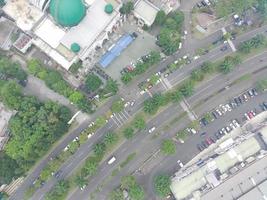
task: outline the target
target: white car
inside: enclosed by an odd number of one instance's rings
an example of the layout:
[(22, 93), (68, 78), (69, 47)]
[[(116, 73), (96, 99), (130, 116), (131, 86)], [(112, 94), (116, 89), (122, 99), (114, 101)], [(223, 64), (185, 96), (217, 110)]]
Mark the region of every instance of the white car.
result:
[(230, 113), (232, 110), (232, 109), (229, 104), (226, 104), (225, 106)]
[(135, 100), (133, 100), (130, 104), (130, 106), (133, 106), (135, 104)]
[(148, 132), (151, 133), (157, 128), (153, 127), (151, 128), (150, 128)]
[(88, 137), (87, 135), (88, 139), (92, 137), (94, 133), (90, 133), (89, 135), (88, 133)]
[(64, 151), (67, 151), (68, 150), (70, 146), (68, 144), (64, 149)]
[(184, 166), (182, 162), (179, 160), (177, 162), (181, 168)]
[(236, 127), (240, 127), (240, 124), (236, 121), (238, 120), (233, 120), (232, 122)]
[(250, 120), (250, 118), (246, 112), (244, 115), (247, 120)]
[(222, 115), (222, 114), (220, 110), (218, 109), (216, 109), (216, 111), (221, 117)]
[(112, 156), (108, 161), (109, 166), (110, 165), (116, 161), (116, 160), (115, 156)]
[(191, 128), (191, 130), (192, 134), (196, 134), (198, 132), (193, 128)]
[(193, 59), (196, 60), (201, 57), (198, 55), (196, 55), (196, 57), (195, 55)]
[(141, 91), (140, 92), (141, 95), (145, 94), (145, 90), (143, 90)]
[(80, 190), (82, 190), (83, 191), (87, 185), (86, 184), (81, 187), (80, 186)]
[(230, 123), (229, 126), (233, 129), (235, 129), (236, 128), (234, 124), (232, 123)]
[(126, 102), (124, 105), (125, 108), (130, 105), (130, 102)]

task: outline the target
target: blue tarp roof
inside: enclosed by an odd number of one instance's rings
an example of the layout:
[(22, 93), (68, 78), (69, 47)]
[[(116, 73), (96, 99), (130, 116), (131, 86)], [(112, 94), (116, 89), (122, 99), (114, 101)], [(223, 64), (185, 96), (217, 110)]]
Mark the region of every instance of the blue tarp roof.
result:
[(118, 56), (119, 56), (122, 51), (130, 44), (132, 43), (133, 39), (133, 37), (129, 34), (125, 34), (127, 35), (122, 36), (117, 42), (114, 47), (112, 47), (110, 51), (106, 52), (101, 58), (99, 62), (102, 67), (105, 68)]

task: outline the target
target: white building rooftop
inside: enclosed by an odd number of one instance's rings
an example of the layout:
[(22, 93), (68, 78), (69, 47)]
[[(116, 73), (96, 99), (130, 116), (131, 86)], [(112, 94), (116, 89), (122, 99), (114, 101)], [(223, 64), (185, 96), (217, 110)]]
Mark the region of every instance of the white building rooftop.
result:
[(147, 26), (151, 26), (153, 23), (156, 17), (157, 13), (160, 10), (157, 7), (148, 1), (146, 0), (139, 0), (135, 5), (134, 14), (137, 18), (142, 19)]
[(43, 12), (32, 5), (30, 5), (28, 0), (12, 0), (8, 1), (7, 1), (6, 5), (3, 8), (6, 14), (13, 18), (15, 20), (18, 27), (25, 31), (28, 31), (32, 29), (32, 28), (38, 20), (42, 19), (41, 18), (44, 14)]

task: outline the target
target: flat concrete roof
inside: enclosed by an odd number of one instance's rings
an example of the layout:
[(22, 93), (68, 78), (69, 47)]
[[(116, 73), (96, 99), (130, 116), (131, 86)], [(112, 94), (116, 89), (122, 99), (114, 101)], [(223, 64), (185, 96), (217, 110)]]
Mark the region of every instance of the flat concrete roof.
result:
[[(258, 186), (258, 184), (267, 179), (267, 156), (265, 156), (265, 157), (253, 163), (247, 167), (242, 169), (243, 170), (239, 172), (230, 178), (228, 179), (217, 187), (210, 191), (206, 194), (201, 197), (201, 200), (209, 200), (213, 199), (220, 200), (232, 200), (236, 199), (243, 200), (261, 200), (261, 198), (257, 198), (258, 194), (254, 191), (251, 192), (255, 194), (254, 198), (250, 198), (252, 194), (249, 192), (254, 189), (253, 180)], [(266, 180), (263, 185), (259, 185), (258, 187), (262, 188), (263, 192), (267, 195), (267, 185)]]
[(139, 0), (135, 5), (134, 14), (137, 18), (141, 18), (148, 26), (151, 26), (153, 23), (156, 17), (157, 13), (160, 10), (157, 7), (148, 1), (146, 0)]
[(13, 1), (6, 1), (6, 5), (3, 8), (6, 14), (13, 18), (15, 20), (18, 27), (25, 31), (31, 30), (32, 28), (38, 20), (42, 17), (44, 13), (42, 12), (37, 8), (30, 4), (28, 0), (17, 0)]
[[(170, 187), (171, 187), (172, 192), (177, 199), (182, 199), (188, 196), (193, 192), (199, 189), (207, 183), (205, 176), (210, 172), (217, 168), (219, 169), (222, 174), (232, 167), (237, 163), (242, 161), (261, 150), (261, 147), (257, 140), (253, 136), (240, 144), (220, 155), (214, 159), (191, 174), (188, 175), (184, 178), (180, 180), (173, 178), (172, 182)], [(217, 199), (211, 197), (205, 200)]]
[(35, 34), (49, 45), (53, 48), (57, 48), (60, 43), (60, 41), (66, 33), (63, 29), (58, 26), (48, 17), (46, 17), (35, 29)]

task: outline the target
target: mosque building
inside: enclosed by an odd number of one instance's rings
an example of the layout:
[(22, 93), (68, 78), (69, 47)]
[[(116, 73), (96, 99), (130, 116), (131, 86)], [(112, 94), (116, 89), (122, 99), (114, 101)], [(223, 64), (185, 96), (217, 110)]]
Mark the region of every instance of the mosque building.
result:
[(29, 43), (31, 43), (44, 52), (64, 68), (68, 70), (73, 63), (80, 59), (84, 61), (94, 56), (98, 48), (101, 48), (105, 40), (108, 40), (110, 35), (120, 26), (122, 25), (122, 18), (119, 12), (119, 9), (122, 4), (121, 0), (7, 0), (6, 4), (3, 8), (4, 12), (15, 21), (17, 26), (28, 36), (30, 37)]

